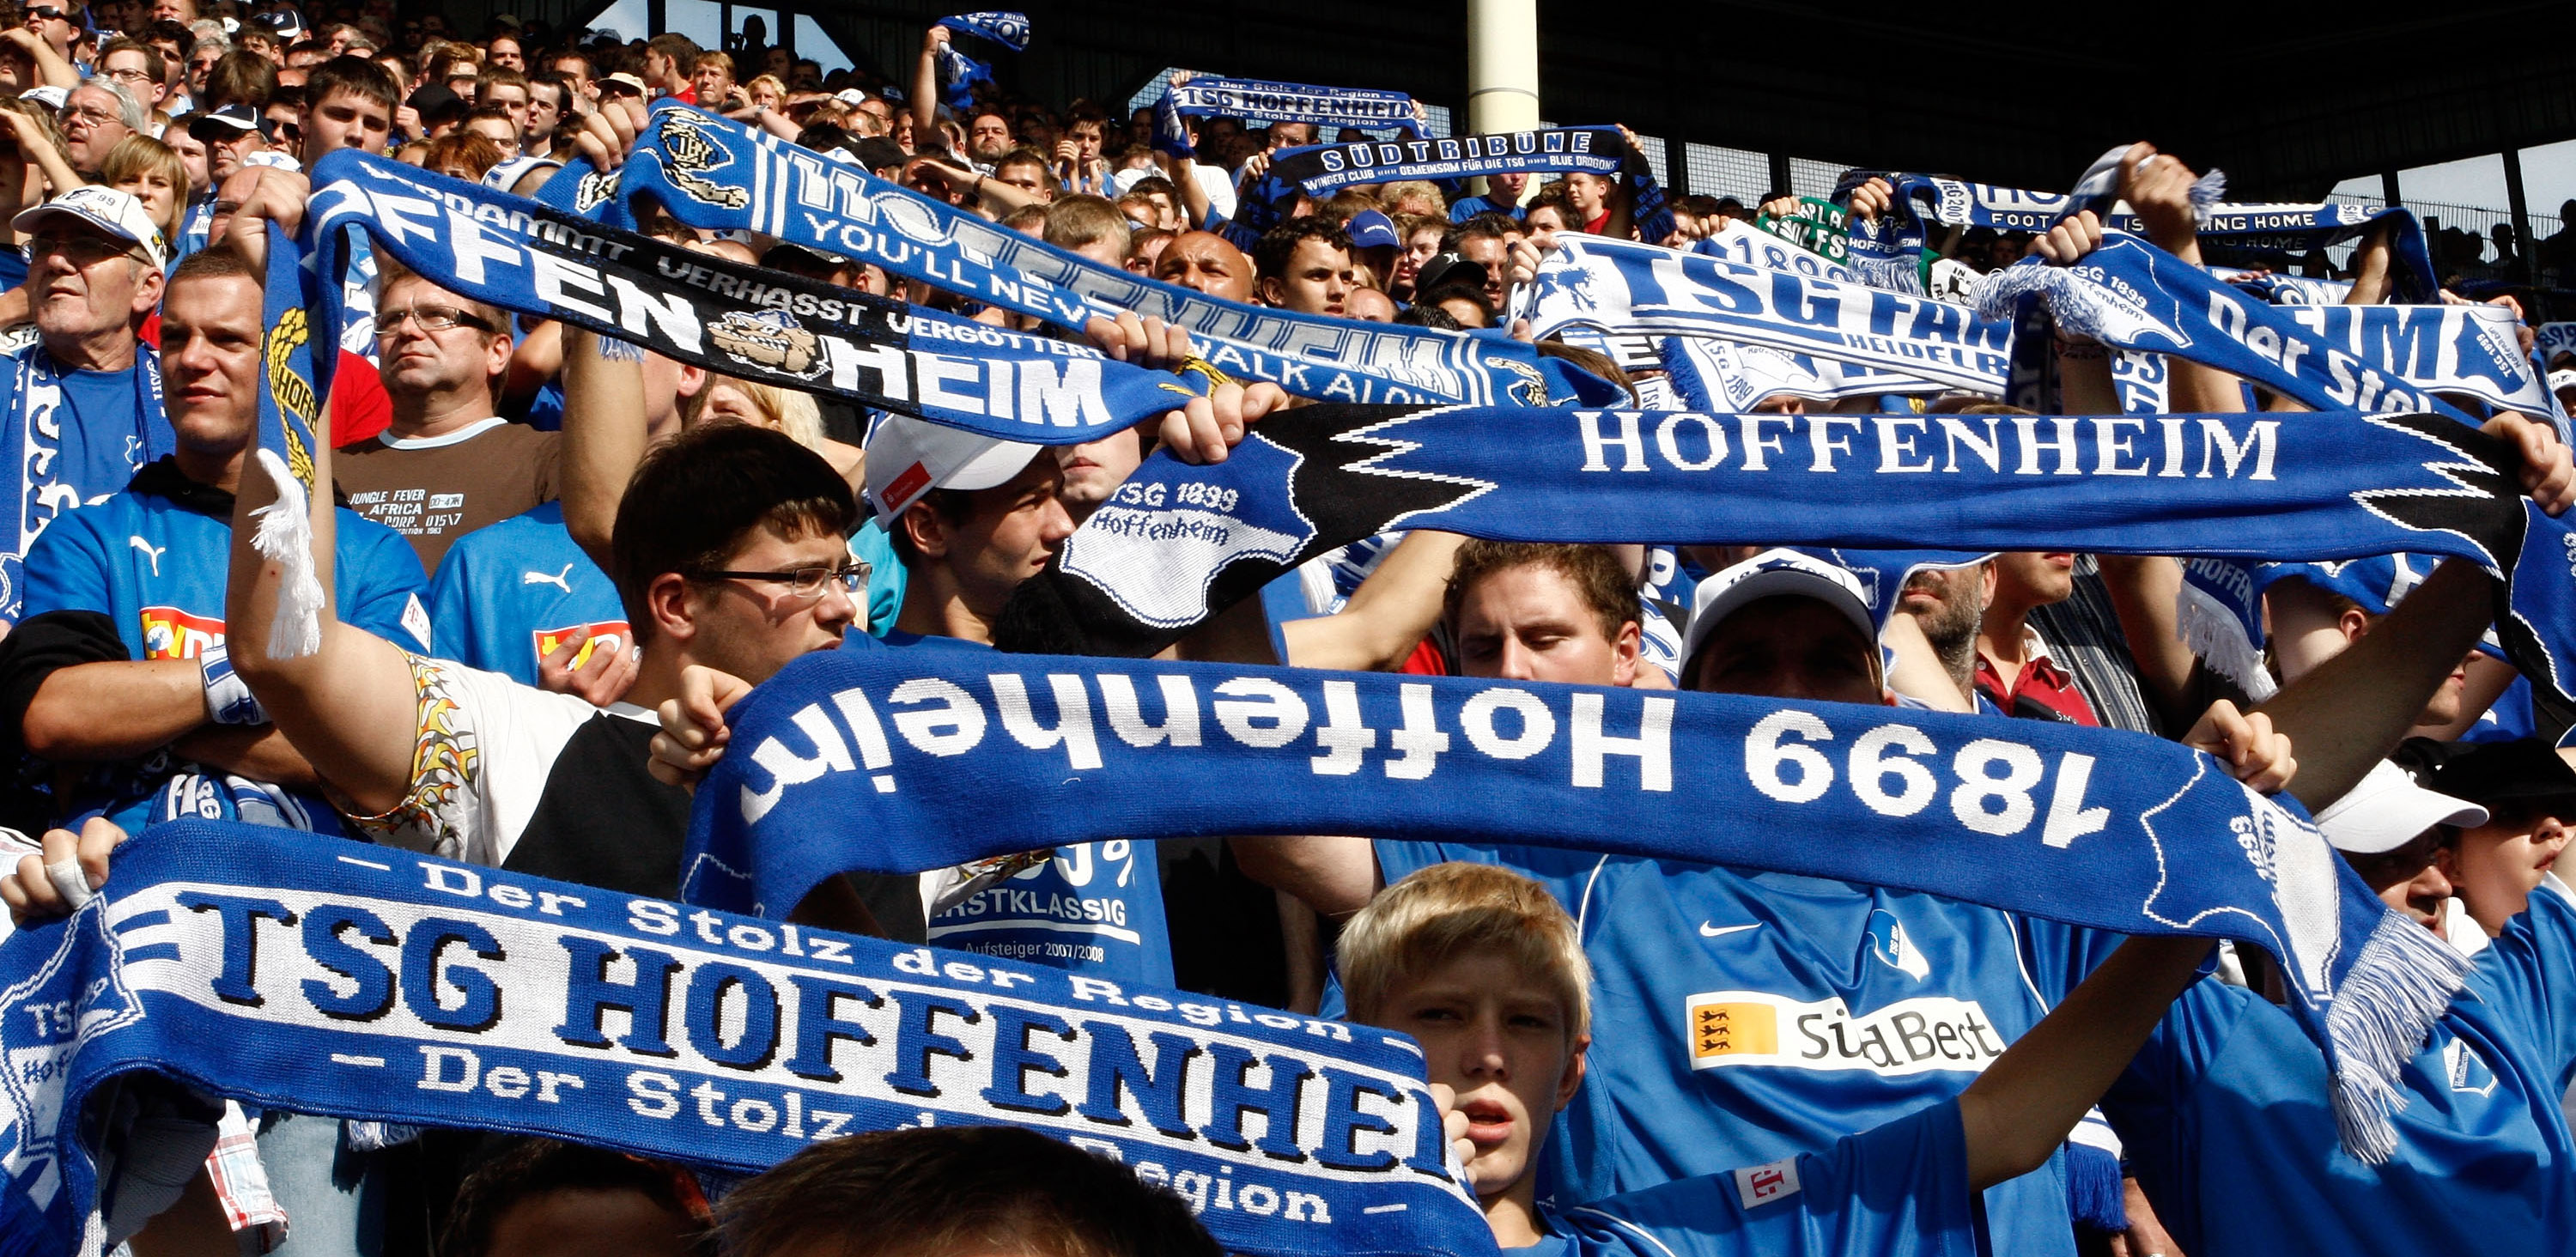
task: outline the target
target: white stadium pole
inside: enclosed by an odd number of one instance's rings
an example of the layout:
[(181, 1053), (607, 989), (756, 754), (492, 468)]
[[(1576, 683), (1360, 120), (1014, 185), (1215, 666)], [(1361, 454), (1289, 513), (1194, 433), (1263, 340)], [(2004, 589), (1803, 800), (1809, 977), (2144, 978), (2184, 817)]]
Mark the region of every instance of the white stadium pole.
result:
[[(1466, 133), (1484, 134), (1536, 128), (1540, 122), (1536, 0), (1469, 0), (1467, 17), (1468, 81)], [(1528, 186), (1534, 191), (1540, 181), (1533, 179)]]

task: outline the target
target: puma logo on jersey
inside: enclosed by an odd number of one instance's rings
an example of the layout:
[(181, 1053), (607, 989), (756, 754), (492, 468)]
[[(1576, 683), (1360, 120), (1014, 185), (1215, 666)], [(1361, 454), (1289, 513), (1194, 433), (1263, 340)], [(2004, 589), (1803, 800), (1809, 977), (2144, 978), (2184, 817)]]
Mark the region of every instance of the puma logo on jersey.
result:
[(153, 576), (157, 579), (161, 575), (158, 565), (159, 558), (167, 552), (167, 547), (155, 547), (138, 535), (129, 536), (130, 547), (145, 553), (150, 563)]
[(549, 575), (534, 571), (523, 572), (523, 585), (553, 584), (559, 587), (568, 595), (572, 592), (569, 587), (568, 576), (573, 564), (568, 562), (558, 574)]

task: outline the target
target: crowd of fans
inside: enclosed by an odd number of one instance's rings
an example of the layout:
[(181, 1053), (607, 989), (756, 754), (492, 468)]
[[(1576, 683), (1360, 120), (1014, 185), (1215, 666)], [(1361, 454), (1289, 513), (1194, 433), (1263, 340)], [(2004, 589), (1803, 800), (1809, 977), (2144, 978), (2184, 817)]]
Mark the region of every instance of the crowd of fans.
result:
[[(392, 843), (637, 895), (676, 898), (691, 782), (723, 751), (729, 703), (809, 650), (987, 650), (1009, 599), (1150, 454), (1212, 461), (1288, 398), (1273, 384), (1234, 381), (1139, 429), (1063, 449), (1013, 445), (660, 359), (605, 352), (593, 333), (477, 303), (379, 258), (370, 321), (351, 330), (330, 404), (336, 589), (321, 651), (295, 660), (227, 648), (269, 635), (227, 590), (274, 581), (231, 526), (258, 415), (262, 233), (292, 225), (314, 161), (349, 146), (519, 193), (621, 159), (655, 100), (690, 102), (1095, 260), (1228, 300), (1326, 317), (1515, 336), (1506, 303), (1566, 233), (1633, 234), (1631, 193), (1616, 177), (1495, 175), (1483, 189), (1397, 181), (1305, 201), (1266, 232), (1239, 223), (1243, 195), (1280, 151), (1364, 132), (1200, 118), (1190, 159), (1156, 152), (1152, 109), (1054, 108), (986, 89), (962, 109), (941, 100), (950, 30), (931, 27), (910, 82), (822, 69), (750, 29), (724, 49), (496, 21), (475, 40), (392, 3), (26, 0), (0, 38), (0, 215), (23, 250), (0, 253), (0, 322), (12, 325), (11, 442), (39, 428), (58, 444), (22, 471), (0, 642), (0, 742), (14, 769), (6, 820), (43, 841), (0, 886), (22, 921), (61, 910), (47, 866), (77, 856), (95, 886), (120, 835), (175, 816), (221, 816)], [(1523, 846), (1275, 835), (1144, 846), (1109, 835), (1012, 863), (1003, 875), (1138, 929), (1133, 947), (1050, 921), (1044, 948), (982, 895), (993, 869), (841, 879), (804, 910), (823, 924), (1392, 1026), (1416, 1037), (1501, 1245), (1632, 1245), (1620, 1220), (1734, 1210), (1736, 1166), (1828, 1156), (1854, 1186), (1919, 1146), (1955, 1152), (1983, 1252), (2250, 1253), (2294, 1232), (2430, 1235), (2418, 1178), (2493, 1156), (2468, 1179), (2564, 1178), (2575, 907), (2551, 871), (2576, 817), (2576, 780), (2510, 667), (2473, 648), (2493, 613), (2479, 573), (2417, 559), (2380, 585), (2290, 577), (2267, 590), (2276, 697), (2260, 705), (2183, 644), (2174, 559), (2014, 552), (1913, 572), (1884, 606), (1830, 555), (1741, 544), (1522, 545), (1414, 531), (1320, 559), (1261, 604), (1288, 665), (1738, 693), (2123, 727), (2208, 749), (2251, 788), (2294, 795), (2389, 906), (2514, 978), (2480, 990), (2535, 1026), (2533, 1094), (2494, 1099), (2504, 1056), (2452, 1035), (2439, 1102), (2386, 1168), (2332, 1152), (2332, 1121), (2268, 1106), (2258, 1079), (2320, 1068), (2275, 1004), (2284, 978), (2249, 949), (2141, 945), (1887, 889)], [(1066, 1145), (1009, 1129), (888, 1131), (818, 1146), (739, 1186), (577, 1144), (442, 1131), (359, 1134), (336, 1120), (257, 1112), (133, 1251), (321, 1254), (1215, 1252), (1179, 1200)], [(1973, 1065), (1706, 1068), (1683, 1024), (1707, 991), (1864, 1020), (1938, 1002)], [(646, 230), (691, 248), (996, 322), (1029, 322), (847, 257), (660, 220)], [(1942, 239), (1952, 296), (2030, 254), (2072, 263), (2099, 237), (2088, 217), (2037, 236), (1972, 229)], [(2159, 246), (2195, 259), (2179, 161), (2139, 150), (2123, 190)], [(1212, 374), (1182, 331), (1131, 318), (1060, 331), (1135, 364)], [(1676, 197), (1671, 245), (1798, 215), (1797, 197)], [(2536, 500), (2564, 509), (2569, 459), (2541, 417), (2496, 416)], [(2108, 1211), (2069, 1204), (2086, 1161), (2127, 1142), (2137, 1157)], [(2233, 379), (2175, 360), (2176, 409), (2242, 409)], [(1540, 345), (1625, 388), (1641, 382), (1596, 352)], [(2446, 275), (2481, 262), (2441, 233)], [(2109, 369), (2065, 344), (2066, 370)]]

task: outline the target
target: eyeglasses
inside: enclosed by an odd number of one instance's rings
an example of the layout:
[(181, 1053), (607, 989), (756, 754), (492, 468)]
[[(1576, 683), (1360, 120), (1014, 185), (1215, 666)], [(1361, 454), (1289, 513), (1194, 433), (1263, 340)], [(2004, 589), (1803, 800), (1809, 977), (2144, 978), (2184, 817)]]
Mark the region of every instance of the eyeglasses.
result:
[(123, 256), (141, 258), (133, 244), (87, 234), (73, 235), (46, 234), (31, 237), (23, 247), (24, 256), (30, 261), (58, 254), (68, 260), (77, 268), (83, 269), (109, 258)]
[(425, 305), (415, 307), (377, 312), (374, 335), (381, 340), (398, 335), (406, 322), (416, 323), (422, 332), (439, 332), (463, 326), (486, 332), (493, 331), (492, 324), (481, 317), (455, 307), (439, 305)]
[(695, 574), (699, 579), (730, 579), (768, 581), (786, 584), (794, 597), (816, 600), (825, 594), (829, 585), (836, 583), (846, 593), (855, 593), (865, 586), (872, 572), (872, 566), (864, 561), (855, 561), (839, 567), (810, 566), (780, 571), (751, 571), (717, 570), (702, 571)]
[(105, 72), (107, 78), (119, 81), (141, 84), (158, 82), (156, 77), (142, 69), (110, 69)]
[(68, 23), (70, 19), (62, 9), (50, 7), (29, 7), (24, 10), (25, 17), (29, 20), (60, 20)]
[(115, 112), (95, 107), (67, 107), (61, 113), (61, 122), (67, 126), (76, 121), (84, 122), (93, 127), (122, 122), (120, 116)]

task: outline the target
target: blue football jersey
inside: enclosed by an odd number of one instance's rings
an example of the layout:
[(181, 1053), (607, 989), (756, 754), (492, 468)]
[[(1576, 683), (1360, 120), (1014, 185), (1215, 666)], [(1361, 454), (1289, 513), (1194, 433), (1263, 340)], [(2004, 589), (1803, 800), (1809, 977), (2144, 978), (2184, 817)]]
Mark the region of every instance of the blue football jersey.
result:
[[(107, 614), (133, 660), (193, 659), (224, 638), (225, 595), (232, 535), (229, 518), (208, 514), (155, 493), (128, 491), (55, 520), (27, 559), (26, 615), (77, 609)], [(392, 531), (342, 507), (338, 514), (334, 582), (340, 619), (408, 649), (427, 649), (429, 628), (420, 565), (409, 544)], [(158, 754), (143, 761), (94, 770), (66, 802), (66, 813), (101, 812), (129, 828), (177, 814), (266, 821), (258, 809), (271, 806), (292, 820), (298, 805), (282, 797), (263, 804), (259, 794), (205, 775), (154, 807), (172, 773), (194, 770)], [(319, 822), (329, 810), (308, 805), (302, 809)], [(248, 804), (236, 810), (227, 798)]]
[(1961, 1122), (1956, 1102), (1944, 1102), (1881, 1126), (1836, 1140), (1829, 1150), (1675, 1182), (1568, 1210), (1541, 1212), (1549, 1237), (1521, 1252), (1536, 1257), (1809, 1257), (1973, 1257), (1978, 1251)]
[[(540, 661), (567, 638), (586, 626), (595, 642), (628, 640), (632, 633), (613, 582), (568, 535), (559, 502), (548, 502), (520, 515), (463, 535), (450, 546), (429, 586), (429, 613), (436, 655), (538, 686)], [(590, 647), (576, 655), (576, 663), (587, 660)]]
[[(935, 945), (1043, 965), (1098, 978), (1168, 987), (1175, 985), (1157, 858), (1152, 845), (1110, 839), (1058, 847), (1046, 858), (967, 892), (928, 917), (926, 939)], [(990, 646), (955, 638), (890, 629), (880, 638), (852, 630), (842, 648), (989, 652)], [(1032, 694), (1041, 720), (1051, 719), (1050, 698)]]
[[(1555, 1123), (1539, 1159), (1541, 1196), (1561, 1203), (1597, 1200), (1764, 1161), (1829, 1151), (1838, 1139), (1952, 1099), (2069, 990), (2093, 959), (2073, 953), (2094, 941), (2080, 931), (2029, 928), (2012, 914), (1915, 893), (1810, 878), (1547, 849), (1378, 841), (1378, 859), (1388, 882), (1443, 859), (1504, 863), (1544, 883), (1577, 921), (1594, 974), (1592, 1021), (1621, 1032), (1595, 1035), (1585, 1084)], [(2073, 1245), (2062, 1151), (2041, 1170), (1987, 1190), (1983, 1201), (1993, 1253), (2070, 1254)]]
[(2102, 1105), (2123, 1137), (2131, 1167), (2182, 1248), (2196, 1257), (2271, 1257), (2294, 1252), (2561, 1254), (2569, 1250), (2568, 1218), (2576, 1217), (2576, 1151), (2560, 1101), (2576, 1059), (2576, 909), (2562, 889), (2547, 885), (2531, 894), (2529, 909), (2475, 958), (2466, 990), (2399, 1074), (2405, 1105), (2393, 1115), (2397, 1146), (2386, 1165), (2368, 1166), (2340, 1150), (2324, 1057), (2288, 1014), (2244, 989), (2204, 979), (2183, 995)]

